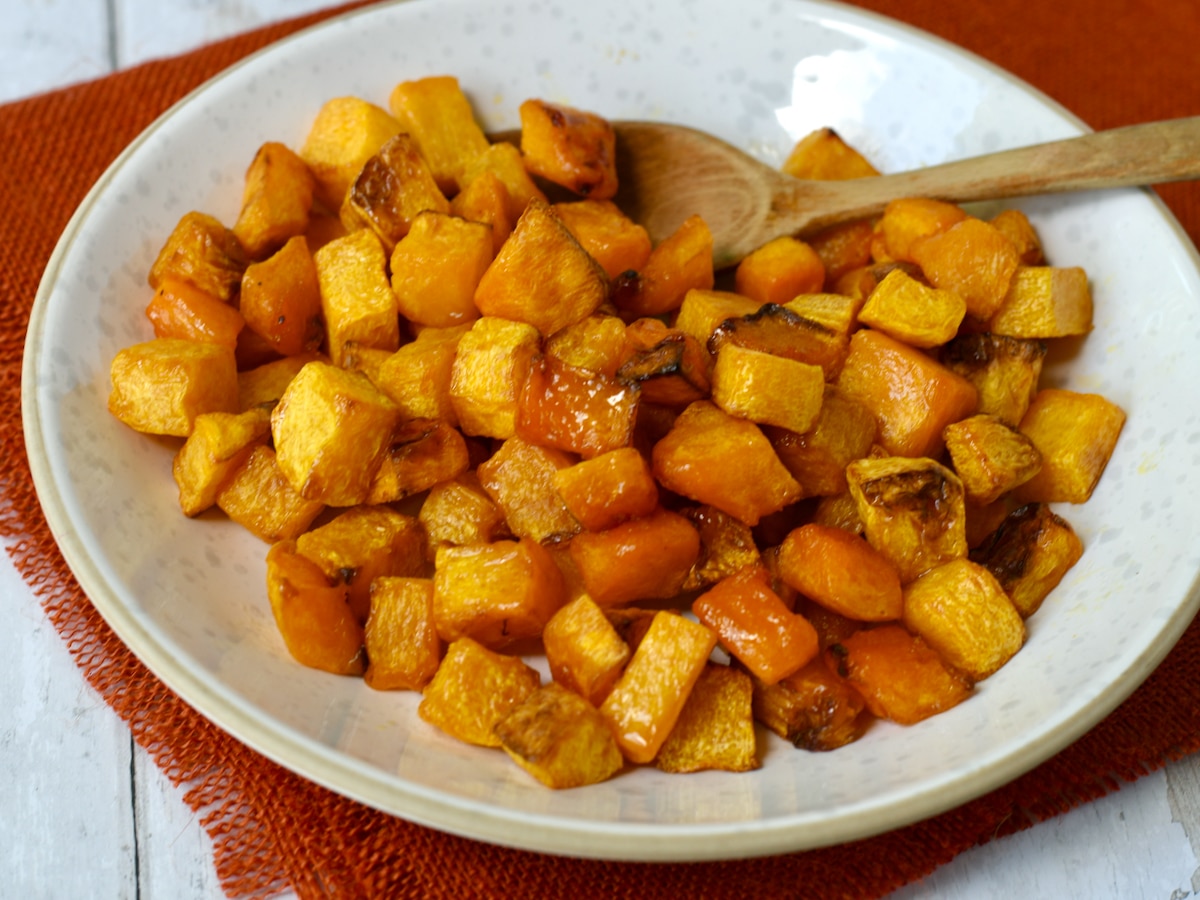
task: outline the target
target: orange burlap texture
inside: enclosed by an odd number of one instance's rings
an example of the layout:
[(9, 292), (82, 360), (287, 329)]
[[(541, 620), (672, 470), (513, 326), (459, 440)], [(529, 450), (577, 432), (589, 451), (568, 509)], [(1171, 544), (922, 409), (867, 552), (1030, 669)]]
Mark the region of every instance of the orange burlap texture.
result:
[[(1061, 754), (1005, 787), (933, 819), (855, 844), (756, 860), (670, 865), (568, 860), (489, 846), (417, 826), (341, 798), (270, 763), (208, 723), (159, 683), (106, 627), (66, 568), (42, 517), (25, 461), (19, 417), (20, 368), (26, 324), (42, 269), (75, 206), (127, 142), (186, 91), (253, 50), (322, 17), (312, 16), (227, 40), (175, 59), (152, 63), (84, 85), (0, 107), (0, 193), (7, 207), (0, 221), (0, 432), (4, 447), (0, 464), (0, 531), (12, 545), (12, 556), (91, 684), (128, 723), (134, 736), (185, 794), (214, 840), (216, 870), (229, 897), (267, 896), (290, 887), (303, 897), (471, 898), (476, 897), (877, 897), (926, 874), (967, 848), (1024, 827), (1107, 793), (1172, 759), (1200, 749), (1200, 624), (1194, 622), (1157, 672), (1109, 718)], [(976, 52), (1031, 82), (1097, 128), (1200, 113), (1200, 81), (1193, 52), (1200, 33), (1200, 6), (1189, 0), (991, 0), (987, 3), (953, 3), (946, 0), (858, 0), (858, 5), (907, 21)], [(1160, 191), (1195, 242), (1200, 238), (1200, 187), (1182, 184)]]

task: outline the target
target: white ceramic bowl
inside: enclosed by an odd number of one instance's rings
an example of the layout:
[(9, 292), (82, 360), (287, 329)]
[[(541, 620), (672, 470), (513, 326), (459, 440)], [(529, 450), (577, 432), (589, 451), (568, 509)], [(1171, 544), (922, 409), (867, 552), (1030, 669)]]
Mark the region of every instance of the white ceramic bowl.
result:
[(182, 213), (197, 208), (233, 222), (243, 173), (258, 145), (269, 138), (299, 146), (320, 102), (349, 93), (383, 103), (395, 82), (437, 72), (458, 75), (488, 129), (513, 127), (519, 101), (535, 96), (591, 109), (613, 118), (661, 118), (706, 128), (774, 164), (811, 128), (831, 125), (886, 172), (1078, 133), (1083, 126), (1063, 110), (999, 70), (926, 35), (850, 8), (814, 2), (696, 0), (685, 4), (551, 0), (414, 0), (349, 15), (279, 43), (221, 75), (173, 108), (133, 144), (101, 179), (66, 230), (36, 300), (25, 357), (24, 413), (31, 464), (47, 517), (68, 561), (97, 607), (136, 654), (187, 702), (246, 743), (308, 778), (401, 817), (489, 841), (556, 853), (643, 860), (737, 857), (808, 848), (868, 836), (950, 808), (1010, 780), (1065, 746), (1117, 706), (1159, 662), (1197, 610), (1200, 420), (1193, 387), (1200, 382), (1200, 287), (1195, 250), (1154, 196), (1135, 190), (1023, 202), (1055, 263), (1085, 266), (1094, 281), (1097, 329), (1078, 351), (1049, 365), (1046, 382), (1105, 394), (1130, 414), (1121, 442), (1092, 501), (1063, 511), (1088, 547), (1083, 559), (1032, 620), (1027, 647), (961, 707), (911, 728), (880, 725), (854, 746), (813, 755), (771, 738), (756, 773), (676, 776), (643, 767), (594, 787), (555, 793), (536, 784), (503, 755), (458, 744), (418, 720), (414, 693), (374, 693), (360, 682), (303, 669), (286, 656), (263, 591), (265, 546), (217, 516), (191, 522), (180, 513), (170, 470), (172, 446), (128, 431), (105, 412), (109, 363), (119, 348), (147, 338), (145, 271)]

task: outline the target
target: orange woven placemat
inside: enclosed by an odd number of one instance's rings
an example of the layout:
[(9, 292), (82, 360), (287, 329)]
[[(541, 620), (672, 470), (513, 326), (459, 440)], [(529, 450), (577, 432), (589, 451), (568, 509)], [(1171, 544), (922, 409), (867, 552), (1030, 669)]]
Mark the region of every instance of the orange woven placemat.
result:
[[(108, 629), (68, 571), (43, 519), (25, 460), (20, 418), (20, 370), (26, 324), (41, 273), (73, 209), (122, 148), (177, 98), (244, 55), (322, 17), (318, 14), (256, 31), (168, 60), (150, 63), (100, 80), (0, 107), (0, 193), (8, 206), (0, 221), (0, 498), (0, 532), (11, 543), (11, 554), (90, 683), (129, 725), (135, 738), (185, 794), (213, 839), (217, 874), (230, 897), (266, 896), (291, 886), (302, 897), (462, 898), (506, 896), (529, 897), (877, 897), (926, 874), (963, 850), (1096, 798), (1200, 746), (1200, 623), (1193, 623), (1158, 671), (1108, 719), (1056, 757), (999, 790), (933, 819), (855, 844), (756, 860), (671, 865), (569, 860), (499, 848), (443, 834), (379, 813), (320, 788), (265, 760), (203, 719), (156, 680)], [(1200, 33), (1200, 7), (1189, 0), (1062, 0), (1050, 5), (1007, 0), (955, 5), (941, 0), (858, 0), (856, 5), (899, 18), (971, 49), (1039, 87), (1097, 128), (1200, 113), (1200, 79), (1195, 79), (1194, 44)], [(1200, 186), (1175, 184), (1160, 191), (1195, 242), (1200, 236)]]

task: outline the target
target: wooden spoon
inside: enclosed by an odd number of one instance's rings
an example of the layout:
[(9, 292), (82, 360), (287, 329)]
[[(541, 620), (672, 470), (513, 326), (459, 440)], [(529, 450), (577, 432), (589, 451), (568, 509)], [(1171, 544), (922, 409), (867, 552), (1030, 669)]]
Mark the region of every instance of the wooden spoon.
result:
[(714, 263), (718, 269), (734, 264), (768, 240), (784, 235), (805, 235), (834, 224), (876, 215), (893, 199), (912, 196), (935, 198), (955, 203), (1059, 192), (1154, 184), (1200, 176), (1200, 116), (1128, 127), (961, 160), (899, 174), (844, 181), (796, 180), (708, 134), (680, 125), (635, 121), (615, 121), (621, 190), (615, 200), (625, 213), (644, 226), (656, 242), (670, 235), (690, 214), (702, 215), (714, 235)]

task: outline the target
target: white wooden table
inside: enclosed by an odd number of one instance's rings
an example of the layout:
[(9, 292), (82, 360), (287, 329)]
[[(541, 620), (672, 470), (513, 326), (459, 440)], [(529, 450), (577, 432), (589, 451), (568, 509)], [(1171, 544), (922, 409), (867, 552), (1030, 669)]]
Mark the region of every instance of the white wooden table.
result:
[[(126, 727), (85, 683), (58, 636), (5, 556), (0, 566), (0, 717), (0, 898), (124, 898), (190, 900), (223, 896), (214, 872), (208, 838), (176, 790), (133, 742)], [(1115, 794), (1021, 833), (966, 853), (925, 881), (896, 893), (898, 900), (925, 898), (1146, 898), (1176, 900), (1200, 895), (1200, 757), (1192, 757), (1142, 779)], [(230, 34), (327, 5), (331, 0), (4, 0), (0, 22), (0, 102), (88, 79), (158, 56), (169, 55)]]

